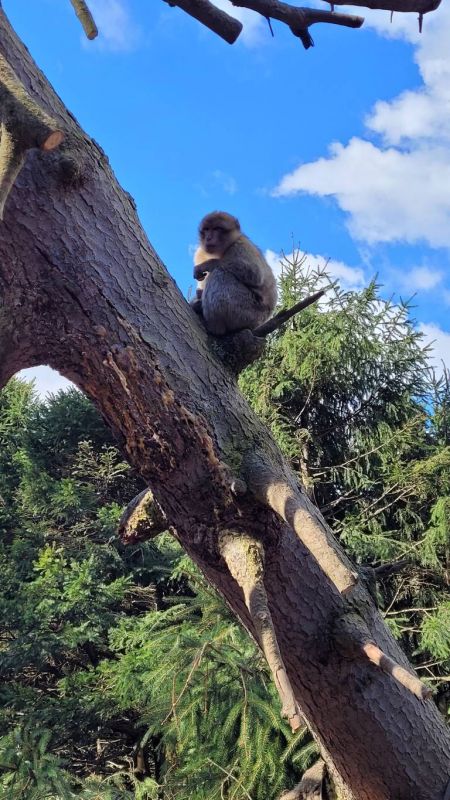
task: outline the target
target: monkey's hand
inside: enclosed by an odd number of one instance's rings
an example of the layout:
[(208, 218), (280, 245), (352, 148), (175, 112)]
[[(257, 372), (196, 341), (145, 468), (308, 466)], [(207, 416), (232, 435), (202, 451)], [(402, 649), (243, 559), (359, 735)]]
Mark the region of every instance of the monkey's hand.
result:
[(210, 273), (219, 266), (221, 260), (216, 258), (212, 258), (200, 264), (195, 265), (193, 274), (195, 279), (200, 281), (204, 279), (208, 273)]
[(202, 281), (206, 277), (207, 273), (208, 272), (204, 270), (204, 266), (203, 264), (201, 265), (197, 265), (194, 267), (193, 276), (195, 280)]

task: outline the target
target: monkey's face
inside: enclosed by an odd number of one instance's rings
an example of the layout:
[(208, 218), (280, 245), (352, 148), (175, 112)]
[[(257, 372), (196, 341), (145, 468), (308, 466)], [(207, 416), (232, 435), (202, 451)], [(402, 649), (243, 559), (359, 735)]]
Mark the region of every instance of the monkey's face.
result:
[(238, 220), (225, 212), (213, 212), (205, 217), (202, 221), (199, 229), (201, 246), (207, 253), (217, 257), (220, 257), (230, 245), (240, 234), (240, 228)]

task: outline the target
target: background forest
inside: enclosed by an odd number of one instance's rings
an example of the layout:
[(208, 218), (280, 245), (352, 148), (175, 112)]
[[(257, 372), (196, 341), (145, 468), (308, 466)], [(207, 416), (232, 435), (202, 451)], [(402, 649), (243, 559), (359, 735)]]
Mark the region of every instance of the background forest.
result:
[[(90, 798), (271, 800), (295, 784), (304, 768), (314, 759), (315, 745), (306, 728), (293, 735), (279, 715), (279, 701), (259, 651), (168, 533), (152, 541), (123, 546), (117, 537), (117, 523), (124, 506), (144, 486), (122, 457), (94, 408), (78, 391), (70, 390), (40, 401), (30, 385), (13, 379), (0, 395), (0, 554), (3, 581), (0, 590), (0, 798), (15, 800)], [(439, 709), (447, 715), (450, 698), (450, 381), (445, 369), (439, 379), (428, 366), (428, 354), (410, 318), (410, 308), (380, 299), (375, 283), (360, 291), (342, 293), (323, 272), (311, 271), (299, 252), (282, 263), (281, 304), (290, 305), (322, 284), (328, 287), (325, 303), (308, 309), (271, 337), (265, 355), (241, 376), (241, 388), (263, 418), (335, 533), (362, 570), (386, 620), (423, 679), (432, 687)]]

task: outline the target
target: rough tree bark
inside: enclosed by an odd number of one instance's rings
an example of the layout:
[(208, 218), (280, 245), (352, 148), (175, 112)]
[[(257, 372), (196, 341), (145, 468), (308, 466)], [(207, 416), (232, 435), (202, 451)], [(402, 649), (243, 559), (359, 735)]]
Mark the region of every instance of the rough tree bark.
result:
[[(239, 393), (234, 379), (216, 358), (204, 330), (148, 242), (138, 220), (132, 199), (119, 188), (101, 148), (84, 134), (37, 68), (0, 10), (0, 51), (30, 94), (65, 134), (62, 146), (49, 153), (31, 149), (6, 201), (0, 232), (0, 387), (21, 368), (46, 363), (73, 381), (92, 399), (123, 445), (129, 461), (143, 474), (184, 548), (223, 595), (255, 639), (258, 631), (247, 609), (244, 594), (229, 571), (219, 549), (220, 537), (244, 533), (264, 546), (263, 583), (283, 665), (296, 700), (353, 797), (362, 800), (442, 800), (450, 777), (450, 736), (433, 703), (419, 698), (368, 659), (358, 641), (370, 649), (373, 643), (408, 670), (407, 661), (387, 631), (361, 580), (352, 589), (351, 567), (310, 501), (299, 491), (273, 440)], [(350, 625), (341, 624), (347, 613), (351, 623), (362, 618), (365, 626), (349, 647)], [(243, 478), (249, 490), (239, 497), (230, 490), (234, 478)], [(290, 525), (314, 547), (317, 533), (322, 543), (314, 558)], [(317, 562), (323, 549), (325, 574)]]

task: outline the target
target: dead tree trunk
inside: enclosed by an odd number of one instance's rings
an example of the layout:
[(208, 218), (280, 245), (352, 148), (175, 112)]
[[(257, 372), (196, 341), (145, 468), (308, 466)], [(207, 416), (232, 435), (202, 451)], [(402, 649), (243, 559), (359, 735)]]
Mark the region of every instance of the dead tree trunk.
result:
[[(62, 146), (49, 152), (30, 150), (5, 202), (4, 219), (0, 224), (0, 387), (19, 369), (46, 363), (73, 381), (92, 399), (121, 442), (129, 460), (143, 474), (185, 549), (219, 590), (253, 636), (266, 629), (276, 660), (277, 675), (286, 676), (284, 691), (291, 692), (331, 758), (339, 775), (358, 800), (442, 800), (450, 777), (450, 736), (432, 701), (418, 698), (410, 689), (367, 657), (375, 645), (408, 671), (406, 659), (385, 628), (368, 594), (315, 508), (297, 486), (273, 440), (238, 391), (235, 381), (213, 354), (207, 335), (149, 244), (137, 218), (133, 201), (117, 184), (102, 150), (82, 132), (28, 55), (0, 11), (0, 51), (29, 95), (65, 135)], [(264, 548), (252, 578), (264, 603), (253, 602), (244, 564), (234, 568), (242, 586), (232, 576), (218, 547), (225, 534), (235, 536), (243, 533)], [(248, 491), (238, 496), (230, 489), (236, 477), (245, 481)], [(265, 615), (254, 622), (252, 608)]]

